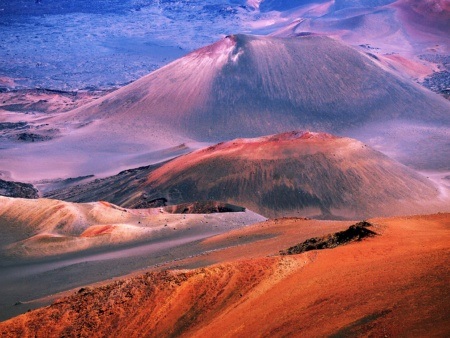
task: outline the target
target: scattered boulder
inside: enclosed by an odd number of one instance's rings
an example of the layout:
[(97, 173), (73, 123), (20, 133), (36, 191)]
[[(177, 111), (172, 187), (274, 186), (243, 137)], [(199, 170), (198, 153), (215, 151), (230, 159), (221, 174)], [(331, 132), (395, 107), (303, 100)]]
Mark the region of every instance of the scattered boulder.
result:
[(165, 198), (148, 199), (148, 195), (144, 193), (144, 194), (141, 195), (141, 199), (139, 200), (134, 208), (139, 209), (155, 208), (159, 207), (163, 207), (167, 205), (168, 200)]
[(0, 123), (0, 130), (19, 130), (28, 129), (30, 128), (27, 122), (19, 121), (21, 122), (4, 122)]

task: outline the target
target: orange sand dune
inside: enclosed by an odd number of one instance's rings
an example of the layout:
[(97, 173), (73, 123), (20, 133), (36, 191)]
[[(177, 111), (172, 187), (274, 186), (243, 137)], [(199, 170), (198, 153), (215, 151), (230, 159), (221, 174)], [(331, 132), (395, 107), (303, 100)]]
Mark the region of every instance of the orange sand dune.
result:
[(159, 239), (170, 239), (174, 234), (173, 228), (177, 229), (176, 236), (188, 236), (193, 230), (205, 233), (220, 226), (224, 231), (263, 220), (265, 218), (243, 208), (240, 212), (215, 213), (211, 214), (176, 214), (161, 208), (135, 210), (122, 208), (107, 202), (98, 202), (79, 204), (47, 199), (38, 199), (32, 200), (6, 197), (0, 196), (0, 256), (4, 260), (17, 260), (53, 256), (60, 254), (71, 253), (94, 248)]
[[(59, 300), (49, 307), (28, 313), (0, 324), (1, 336), (60, 336), (65, 335), (129, 337), (148, 336), (156, 337), (176, 335), (202, 337), (219, 336), (228, 337), (267, 336), (273, 337), (290, 336), (447, 336), (450, 332), (450, 293), (448, 287), (450, 275), (450, 214), (370, 219), (377, 236), (333, 249), (313, 251), (291, 256), (276, 256), (277, 251), (285, 247), (272, 246), (273, 256), (231, 260), (201, 269), (153, 272), (93, 289), (82, 289), (72, 296)], [(283, 232), (284, 222), (296, 223), (301, 230), (303, 220), (287, 219), (268, 224)], [(247, 244), (242, 258), (251, 256), (260, 241)], [(261, 234), (271, 227), (259, 226)], [(216, 251), (217, 258), (221, 256), (220, 251)]]

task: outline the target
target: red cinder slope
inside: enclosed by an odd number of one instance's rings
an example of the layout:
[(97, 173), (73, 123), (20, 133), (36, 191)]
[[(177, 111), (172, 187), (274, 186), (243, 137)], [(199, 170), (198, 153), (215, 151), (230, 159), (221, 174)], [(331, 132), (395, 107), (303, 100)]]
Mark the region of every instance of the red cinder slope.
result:
[(336, 137), (329, 134), (305, 132), (293, 132), (252, 139), (238, 139), (223, 143), (182, 156), (158, 168), (149, 174), (146, 182), (140, 185), (123, 205), (131, 208), (139, 204), (143, 193), (147, 199), (166, 198), (170, 204), (202, 200), (220, 200), (244, 206), (268, 217), (276, 217), (297, 215), (332, 219), (338, 217), (350, 218), (413, 213), (419, 210), (426, 212), (448, 209), (448, 201), (441, 197), (437, 186), (429, 180), (358, 141), (353, 139)]
[[(229, 262), (189, 271), (156, 272), (113, 283), (100, 288), (80, 290), (77, 294), (60, 300), (51, 306), (28, 313), (0, 324), (1, 336), (50, 336), (77, 335), (97, 337), (103, 336), (156, 337), (178, 335), (200, 337), (222, 336), (231, 337), (266, 336), (274, 337), (297, 336), (447, 336), (450, 332), (450, 294), (448, 290), (449, 270), (450, 214), (438, 214), (429, 216), (368, 220), (378, 235), (362, 241), (331, 249), (307, 252), (300, 255), (264, 257)], [(251, 254), (254, 244), (248, 244), (244, 256)], [(283, 248), (273, 247), (274, 253)]]

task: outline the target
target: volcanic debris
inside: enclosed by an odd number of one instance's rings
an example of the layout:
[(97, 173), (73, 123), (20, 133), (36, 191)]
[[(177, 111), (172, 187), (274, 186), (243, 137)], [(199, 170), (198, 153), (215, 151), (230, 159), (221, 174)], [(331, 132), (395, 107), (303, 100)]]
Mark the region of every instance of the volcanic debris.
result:
[(38, 191), (32, 184), (17, 182), (1, 180), (0, 178), (0, 194), (1, 196), (21, 198), (35, 199), (39, 198)]
[(362, 221), (351, 226), (346, 230), (338, 232), (321, 237), (317, 237), (311, 238), (303, 242), (280, 252), (281, 255), (288, 255), (299, 254), (307, 251), (325, 249), (330, 248), (334, 248), (338, 246), (347, 244), (351, 242), (357, 241), (361, 241), (363, 238), (375, 236), (376, 233), (368, 229), (372, 224), (366, 221)]

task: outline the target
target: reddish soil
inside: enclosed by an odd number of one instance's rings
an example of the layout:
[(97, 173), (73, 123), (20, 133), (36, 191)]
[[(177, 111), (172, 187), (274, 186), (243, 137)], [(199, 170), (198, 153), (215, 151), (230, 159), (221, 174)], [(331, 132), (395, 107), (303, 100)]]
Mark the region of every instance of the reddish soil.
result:
[(95, 225), (97, 226), (92, 226), (85, 230), (80, 236), (81, 237), (91, 237), (100, 235), (105, 234), (111, 234), (113, 231), (115, 227), (112, 225)]
[[(288, 336), (448, 336), (450, 332), (450, 294), (448, 286), (450, 275), (450, 214), (433, 215), (369, 220), (378, 235), (364, 240), (335, 248), (308, 252), (297, 255), (267, 257), (268, 248), (261, 244), (264, 240), (254, 242), (247, 245), (213, 252), (216, 259), (222, 259), (221, 263), (193, 270), (161, 271), (130, 278), (94, 289), (86, 288), (45, 308), (28, 313), (0, 324), (0, 335), (6, 337), (25, 336), (81, 336), (88, 337), (187, 336), (207, 337)], [(302, 242), (309, 221), (286, 219), (266, 222), (231, 233), (229, 238), (258, 233), (283, 232), (284, 243), (267, 240), (272, 253), (285, 248), (285, 243), (295, 241), (295, 223), (298, 230), (298, 242)], [(241, 260), (229, 259), (232, 250), (241, 250)], [(207, 242), (224, 241), (227, 235), (221, 235)]]
[(389, 64), (393, 66), (394, 68), (415, 79), (422, 80), (429, 75), (433, 74), (433, 71), (437, 71), (438, 68), (434, 65), (428, 64), (426, 65), (418, 61), (409, 59), (402, 56), (398, 54), (387, 54), (382, 56), (382, 58), (387, 60)]
[(338, 137), (325, 133), (295, 131), (256, 138), (243, 138), (221, 143), (193, 152), (170, 161), (149, 173), (146, 182), (140, 183), (121, 206), (132, 208), (138, 207), (143, 193), (150, 199), (165, 199), (170, 205), (201, 200), (217, 200), (243, 206), (269, 218), (276, 218), (286, 216), (298, 216), (325, 219), (349, 219), (417, 213), (428, 213), (440, 211), (447, 211), (449, 203), (442, 200), (436, 187), (431, 181), (355, 139)]

